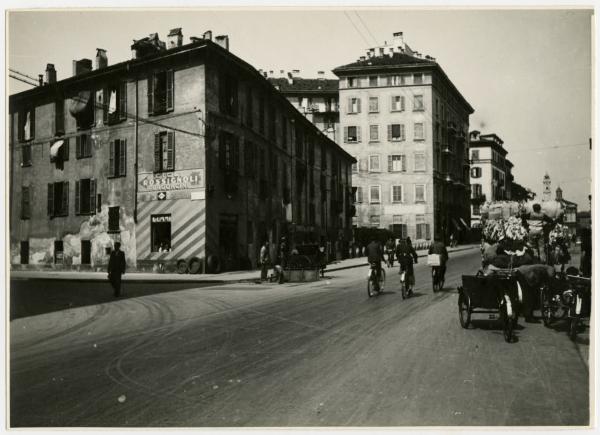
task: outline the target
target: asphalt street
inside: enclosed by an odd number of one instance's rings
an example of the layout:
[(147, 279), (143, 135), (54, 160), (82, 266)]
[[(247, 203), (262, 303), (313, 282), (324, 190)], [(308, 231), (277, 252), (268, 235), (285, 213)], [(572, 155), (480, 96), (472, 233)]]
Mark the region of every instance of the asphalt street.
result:
[(560, 321), (551, 330), (540, 323), (520, 323), (516, 343), (505, 343), (499, 322), (482, 316), (470, 330), (459, 327), (456, 289), (462, 273), (473, 274), (480, 263), (479, 251), (473, 250), (452, 254), (444, 290), (433, 295), (428, 266), (416, 265), (416, 296), (402, 301), (397, 270), (389, 270), (385, 293), (368, 299), (366, 289), (367, 267), (330, 272), (323, 281), (307, 284), (233, 284), (159, 292), (151, 291), (121, 299), (19, 316), (10, 321), (10, 426), (15, 427), (199, 427), (372, 426), (587, 425), (589, 421), (589, 329), (584, 330), (576, 342), (570, 341)]

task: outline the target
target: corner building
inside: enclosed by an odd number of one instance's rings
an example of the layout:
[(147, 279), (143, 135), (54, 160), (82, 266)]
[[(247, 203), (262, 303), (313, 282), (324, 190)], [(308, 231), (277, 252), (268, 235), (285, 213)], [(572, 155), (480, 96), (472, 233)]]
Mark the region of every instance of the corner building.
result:
[(407, 46), (401, 32), (395, 34), (391, 44), (371, 49), (356, 62), (335, 68), (333, 72), (339, 77), (341, 146), (357, 159), (352, 179), (357, 211), (354, 226), (388, 228), (398, 237), (410, 236), (412, 240), (426, 245), (436, 235), (447, 240), (450, 234), (464, 235), (469, 228), (470, 204), (468, 137), (469, 117), (473, 109), (452, 83), (435, 59), (429, 56), (424, 57)]
[(193, 272), (213, 272), (256, 267), (261, 243), (269, 239), (273, 256), (280, 236), (288, 235), (292, 245), (312, 241), (328, 242), (332, 252), (341, 252), (351, 235), (352, 198), (350, 184), (352, 157), (316, 129), (254, 68), (228, 51), (229, 43), (227, 36), (212, 37), (211, 31), (185, 45), (180, 29), (173, 29), (164, 43), (155, 33), (132, 44), (132, 60), (109, 66), (105, 50), (98, 50), (94, 69), (90, 59), (73, 62), (73, 76), (57, 82), (54, 67), (49, 63), (44, 85), (10, 96), (10, 253), (12, 266), (87, 269), (104, 269), (114, 242), (120, 240), (130, 270), (177, 270)]

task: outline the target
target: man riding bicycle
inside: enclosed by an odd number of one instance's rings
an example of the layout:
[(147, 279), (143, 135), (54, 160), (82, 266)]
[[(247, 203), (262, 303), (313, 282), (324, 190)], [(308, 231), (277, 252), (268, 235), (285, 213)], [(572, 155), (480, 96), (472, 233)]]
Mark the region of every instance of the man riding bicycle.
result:
[(381, 263), (383, 260), (383, 249), (380, 243), (373, 239), (366, 247), (366, 253), (369, 263), (374, 265), (375, 270), (377, 271), (377, 276), (379, 280), (381, 277)]
[(418, 263), (418, 256), (410, 241), (409, 237), (407, 240), (401, 240), (398, 244), (396, 248), (396, 257), (400, 265), (400, 273), (405, 270), (406, 274), (406, 278), (412, 287), (415, 284), (413, 262), (414, 264)]
[(438, 254), (440, 257), (440, 267), (441, 281), (445, 280), (446, 263), (448, 259), (448, 253), (445, 244), (441, 241), (439, 237), (435, 237), (433, 244), (429, 247), (429, 254)]

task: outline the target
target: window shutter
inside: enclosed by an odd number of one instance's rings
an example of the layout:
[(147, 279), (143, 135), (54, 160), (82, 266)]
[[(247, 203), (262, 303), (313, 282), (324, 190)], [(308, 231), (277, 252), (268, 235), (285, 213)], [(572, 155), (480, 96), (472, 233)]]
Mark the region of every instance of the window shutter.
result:
[(115, 169), (115, 142), (117, 141), (110, 141), (109, 146), (109, 176), (112, 177), (116, 176)]
[(63, 186), (62, 209), (61, 211), (63, 215), (68, 215), (69, 211), (69, 183), (70, 182), (67, 181), (63, 182)]
[(127, 117), (127, 82), (123, 81), (120, 85), (119, 94), (119, 119), (124, 121)]
[(387, 126), (388, 137), (388, 141), (391, 141), (392, 139), (392, 126), (391, 124)]
[(92, 154), (92, 140), (91, 135), (87, 134), (85, 136), (86, 152), (85, 156), (90, 157)]
[(30, 109), (30, 134), (29, 138), (31, 139), (35, 138), (35, 108), (31, 108), (33, 109)]
[(81, 158), (81, 136), (77, 135), (79, 136), (76, 136), (76, 158)]
[(405, 140), (405, 128), (404, 124), (400, 124), (400, 138), (401, 140)]
[(348, 98), (347, 103), (347, 113), (352, 113), (352, 98)]
[(154, 74), (151, 74), (148, 76), (147, 85), (148, 113), (149, 115), (154, 113)]
[(404, 173), (406, 170), (406, 157), (407, 156), (403, 155), (401, 157), (401, 169)]
[(89, 204), (89, 211), (91, 214), (95, 214), (96, 208), (96, 180), (94, 179), (90, 179), (90, 188), (89, 193), (90, 191)]
[(390, 111), (394, 111), (396, 110), (395, 103), (395, 97), (393, 96), (391, 96), (390, 101)]
[(167, 135), (167, 165), (169, 170), (174, 170), (175, 145), (175, 143), (174, 132), (168, 132)]
[(356, 128), (357, 136), (357, 142), (361, 142), (361, 126), (357, 126)]
[(393, 172), (393, 157), (392, 155), (388, 155), (388, 172)]
[(63, 161), (67, 161), (69, 160), (70, 148), (69, 149), (70, 142), (70, 138), (65, 138), (63, 139), (64, 141), (62, 147), (62, 157)]
[(160, 137), (160, 133), (155, 133), (154, 156), (154, 171), (158, 173), (161, 169), (161, 154)]
[(425, 223), (426, 235), (425, 239), (430, 240), (431, 238), (430, 229), (430, 225), (428, 222), (426, 225)]
[(103, 115), (103, 122), (105, 125), (108, 123), (110, 99), (110, 92), (108, 88), (104, 88), (103, 91), (102, 109)]
[(405, 100), (404, 96), (401, 96), (400, 99), (400, 110), (403, 111), (405, 110)]
[(348, 143), (348, 127), (346, 127), (348, 126), (344, 127), (344, 143)]
[(47, 206), (47, 215), (49, 216), (53, 216), (54, 212), (54, 187), (53, 183), (48, 183), (48, 187)]
[(80, 180), (75, 181), (75, 215), (79, 215), (81, 211), (80, 203), (81, 205), (80, 190)]
[(357, 100), (357, 113), (360, 113), (361, 111), (361, 100), (359, 97)]
[(119, 152), (119, 173), (118, 175), (122, 176), (126, 176), (127, 152), (127, 142), (126, 140), (122, 140), (120, 141)]
[(166, 107), (168, 112), (174, 110), (174, 75), (173, 70), (166, 70)]

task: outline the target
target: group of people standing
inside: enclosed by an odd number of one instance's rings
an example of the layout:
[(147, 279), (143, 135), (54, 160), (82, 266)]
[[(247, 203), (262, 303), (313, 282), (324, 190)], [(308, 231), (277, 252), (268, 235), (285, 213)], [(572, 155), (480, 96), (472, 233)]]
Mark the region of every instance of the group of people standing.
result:
[(268, 239), (265, 241), (261, 247), (259, 255), (259, 261), (261, 269), (260, 282), (268, 281), (268, 272), (271, 267), (272, 266), (280, 284), (284, 282), (284, 277), (283, 270), (287, 267), (289, 258), (289, 248), (286, 237), (284, 235), (280, 240), (279, 246), (277, 248), (274, 265), (271, 259), (270, 246)]

